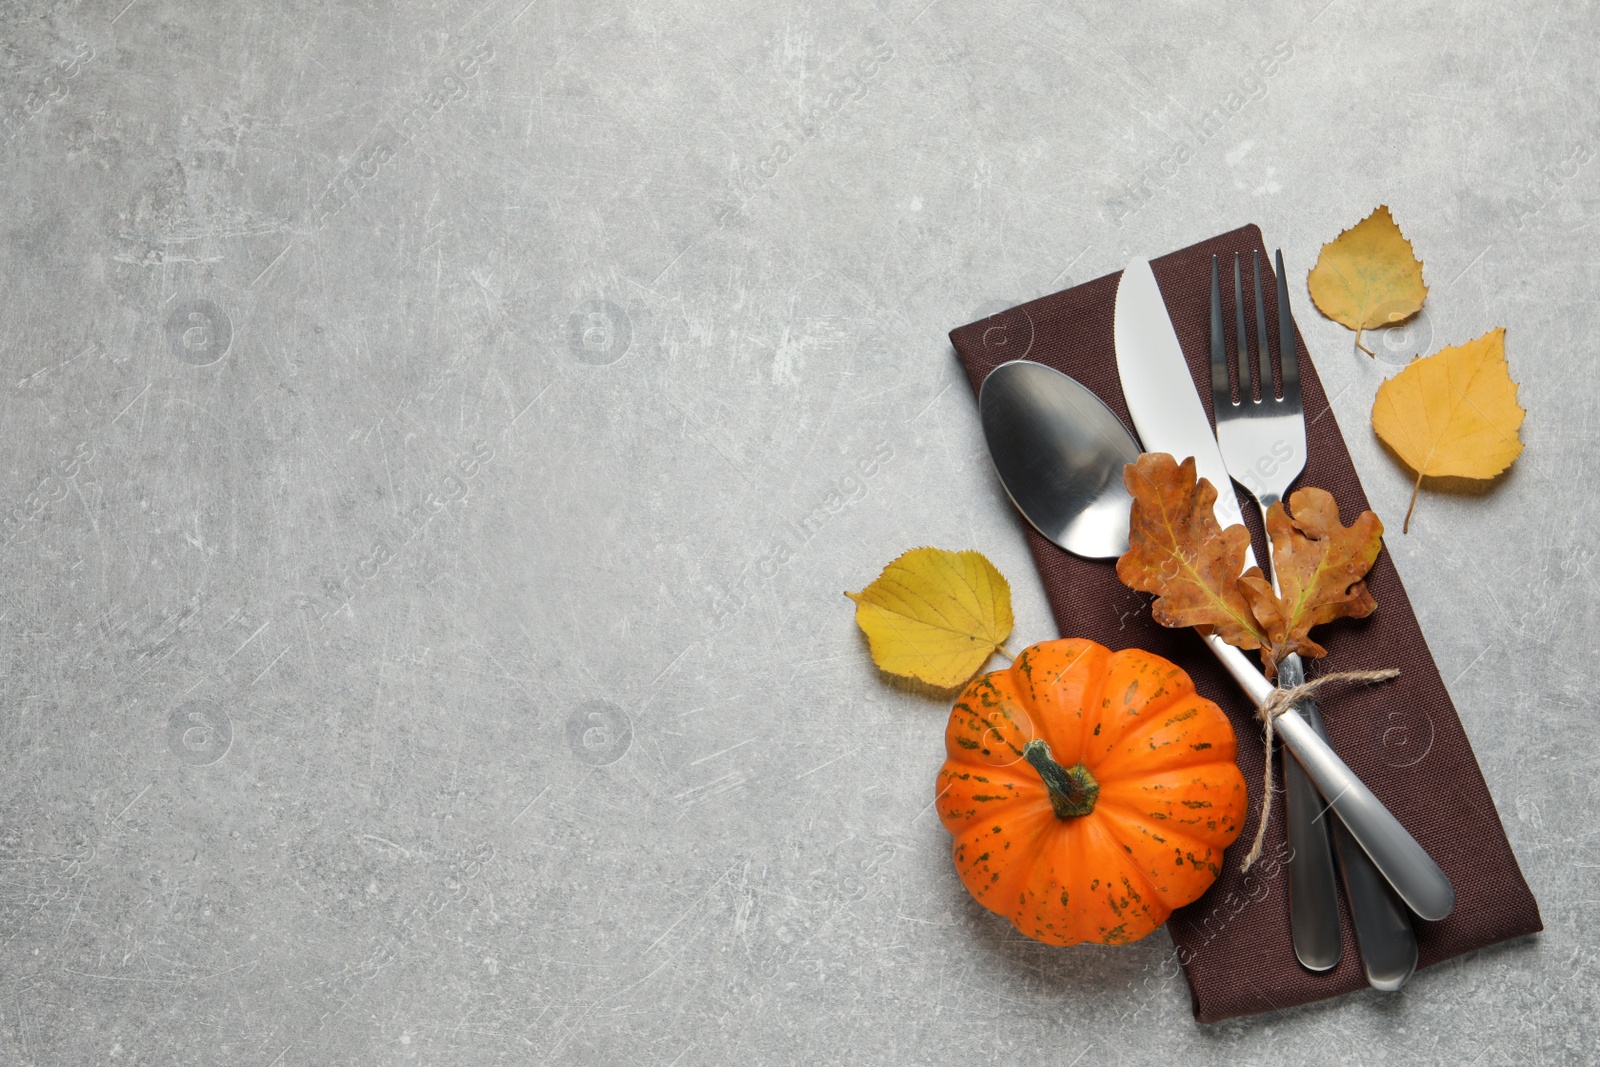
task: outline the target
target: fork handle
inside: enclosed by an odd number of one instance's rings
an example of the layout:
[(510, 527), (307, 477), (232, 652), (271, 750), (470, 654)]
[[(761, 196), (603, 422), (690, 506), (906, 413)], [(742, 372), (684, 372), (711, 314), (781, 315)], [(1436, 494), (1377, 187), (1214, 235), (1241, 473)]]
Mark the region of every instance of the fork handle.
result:
[[(1295, 954), (1301, 965), (1316, 973), (1332, 969), (1341, 960), (1343, 943), (1330, 830), (1331, 819), (1325, 817), (1326, 805), (1297, 759), (1285, 758), (1283, 762), (1287, 839), (1292, 852), (1289, 867), (1291, 933)], [(1279, 668), (1279, 686), (1291, 687), (1304, 679), (1297, 655), (1290, 657)], [(1296, 708), (1323, 740), (1327, 741), (1313, 700), (1300, 703)]]
[[(1456, 891), (1446, 875), (1412, 836), (1295, 709), (1288, 710), (1276, 719), (1275, 729), (1355, 839), (1407, 906), (1420, 917), (1434, 922), (1446, 918), (1454, 908)], [(1203, 639), (1257, 707), (1265, 706), (1275, 688), (1241, 651), (1212, 634)]]

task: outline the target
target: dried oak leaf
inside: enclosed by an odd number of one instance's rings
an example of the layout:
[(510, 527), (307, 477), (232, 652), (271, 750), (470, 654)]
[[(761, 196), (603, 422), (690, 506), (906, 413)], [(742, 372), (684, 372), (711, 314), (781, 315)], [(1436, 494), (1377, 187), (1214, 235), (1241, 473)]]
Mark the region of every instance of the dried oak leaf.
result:
[[(1157, 622), (1169, 627), (1194, 626), (1203, 633), (1216, 633), (1229, 643), (1246, 650), (1269, 646), (1270, 636), (1256, 618), (1239, 577), (1251, 538), (1242, 524), (1222, 529), (1214, 517), (1215, 489), (1205, 478), (1197, 479), (1194, 458), (1178, 463), (1171, 455), (1147, 452), (1124, 469), (1124, 483), (1133, 497), (1128, 550), (1117, 562), (1118, 578), (1129, 587), (1156, 595), (1151, 611)], [(1252, 567), (1248, 573), (1259, 578), (1260, 569)]]
[(1214, 516), (1215, 490), (1206, 479), (1198, 479), (1192, 457), (1179, 464), (1169, 454), (1145, 454), (1124, 469), (1124, 481), (1133, 497), (1128, 550), (1117, 562), (1118, 578), (1132, 588), (1156, 595), (1151, 611), (1157, 622), (1169, 627), (1193, 626), (1243, 649), (1260, 649), (1266, 675), (1275, 677), (1277, 665), (1290, 651), (1314, 658), (1326, 653), (1308, 634), (1313, 626), (1342, 617), (1363, 617), (1377, 608), (1363, 581), (1381, 549), (1382, 526), (1376, 515), (1367, 510), (1349, 527), (1342, 526), (1334, 498), (1322, 489), (1304, 488), (1292, 495), (1293, 518), (1280, 503), (1268, 510), (1267, 525), (1280, 580), (1280, 596), (1256, 566), (1241, 574), (1250, 537), (1243, 524), (1221, 529)]
[(885, 567), (879, 577), (859, 593), (846, 593), (856, 604), (856, 621), (867, 636), (873, 660), (885, 672), (915, 679), (942, 689), (958, 687), (973, 677), (1010, 634), (1013, 622), (1009, 584), (992, 563), (976, 551), (953, 552), (928, 547), (909, 550)]
[(1489, 479), (1506, 470), (1523, 449), (1517, 433), (1526, 413), (1517, 402), (1518, 385), (1510, 378), (1504, 351), (1504, 328), (1496, 328), (1475, 340), (1413, 361), (1377, 390), (1372, 416), (1374, 431), (1417, 475), (1403, 528), (1406, 533), (1423, 477), (1438, 476)]
[(1356, 345), (1372, 356), (1372, 351), (1359, 343), (1362, 330), (1396, 324), (1415, 314), (1421, 308), (1429, 287), (1423, 282), (1423, 266), (1384, 205), (1322, 248), (1317, 263), (1308, 274), (1308, 289), (1317, 308), (1325, 316), (1356, 331)]
[(1278, 594), (1261, 576), (1244, 575), (1240, 580), (1250, 601), (1253, 613), (1270, 637), (1270, 660), (1275, 665), (1291, 652), (1318, 659), (1327, 651), (1308, 636), (1311, 627), (1343, 617), (1361, 618), (1371, 614), (1377, 605), (1363, 581), (1381, 550), (1383, 527), (1375, 513), (1365, 510), (1348, 528), (1342, 525), (1334, 497), (1318, 487), (1300, 488), (1290, 498), (1292, 518), (1281, 502), (1271, 505), (1265, 523), (1273, 548), (1272, 558), (1279, 584)]

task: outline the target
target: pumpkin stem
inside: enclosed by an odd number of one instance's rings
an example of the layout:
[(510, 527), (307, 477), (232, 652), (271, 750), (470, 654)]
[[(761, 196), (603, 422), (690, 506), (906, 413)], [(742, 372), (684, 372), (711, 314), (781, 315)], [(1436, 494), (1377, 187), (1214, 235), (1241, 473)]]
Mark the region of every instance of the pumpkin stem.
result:
[(1056, 816), (1062, 819), (1084, 816), (1093, 811), (1101, 787), (1086, 766), (1080, 763), (1069, 769), (1064, 769), (1053, 757), (1047, 742), (1036, 738), (1024, 745), (1023, 756), (1036, 770), (1047, 787)]

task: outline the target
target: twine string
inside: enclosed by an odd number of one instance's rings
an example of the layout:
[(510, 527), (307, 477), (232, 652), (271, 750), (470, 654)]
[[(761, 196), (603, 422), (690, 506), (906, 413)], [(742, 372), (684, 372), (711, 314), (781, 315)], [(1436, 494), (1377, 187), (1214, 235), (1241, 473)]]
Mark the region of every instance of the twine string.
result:
[[(1241, 872), (1247, 872), (1262, 853), (1265, 833), (1271, 812), (1275, 788), (1273, 766), (1273, 745), (1276, 719), (1299, 703), (1313, 697), (1324, 688), (1347, 682), (1377, 683), (1399, 677), (1399, 669), (1390, 669), (1338, 672), (1317, 678), (1287, 689), (1277, 689), (1257, 713), (1257, 718), (1263, 723), (1265, 730), (1265, 762), (1262, 805), (1257, 829), (1252, 846), (1241, 867)], [(1286, 753), (1285, 759), (1294, 758)]]

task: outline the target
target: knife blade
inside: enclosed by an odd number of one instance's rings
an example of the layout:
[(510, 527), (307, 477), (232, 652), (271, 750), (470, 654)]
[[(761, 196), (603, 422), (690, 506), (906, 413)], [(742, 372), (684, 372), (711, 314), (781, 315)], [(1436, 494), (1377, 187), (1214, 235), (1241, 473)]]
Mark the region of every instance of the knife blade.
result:
[[(1129, 264), (1119, 281), (1114, 312), (1115, 355), (1125, 399), (1144, 449), (1172, 454), (1176, 458), (1195, 457), (1197, 472), (1217, 487), (1216, 518), (1224, 527), (1243, 522), (1227, 469), (1148, 260), (1139, 257)], [(1424, 919), (1437, 921), (1448, 916), (1456, 904), (1453, 884), (1428, 854), (1293, 707), (1276, 719), (1276, 730), (1355, 839), (1411, 910)], [(1276, 689), (1241, 651), (1211, 634), (1203, 639), (1259, 709)]]
[[(1223, 528), (1244, 522), (1228, 470), (1200, 397), (1148, 260), (1139, 257), (1127, 264), (1117, 288), (1114, 318), (1114, 346), (1123, 392), (1137, 432), (1146, 449), (1170, 453), (1178, 461), (1194, 456), (1198, 475), (1207, 479), (1218, 492), (1213, 511)], [(1245, 568), (1256, 565), (1252, 549), (1247, 549)]]

